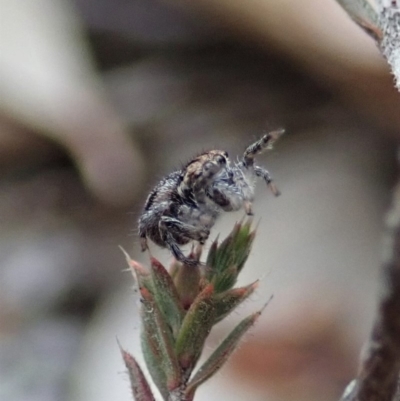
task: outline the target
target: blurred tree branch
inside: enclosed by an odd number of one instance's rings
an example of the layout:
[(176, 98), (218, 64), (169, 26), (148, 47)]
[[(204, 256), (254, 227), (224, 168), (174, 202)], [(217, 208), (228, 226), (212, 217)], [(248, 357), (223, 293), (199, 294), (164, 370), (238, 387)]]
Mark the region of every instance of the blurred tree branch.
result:
[(368, 0), (336, 0), (347, 12), (354, 21), (376, 41), (381, 52), (388, 62), (395, 78), (395, 83), (398, 90), (400, 90), (400, 3), (396, 0), (379, 0), (375, 7)]
[[(398, 181), (392, 200), (392, 208), (388, 214), (386, 221), (383, 268), (384, 286), (375, 323), (365, 349), (357, 378), (350, 383), (340, 401), (400, 401), (400, 253), (400, 180)], [(357, 24), (371, 36), (375, 39), (382, 54), (388, 62), (395, 78), (395, 86), (400, 92), (400, 6), (397, 0), (379, 0), (375, 7), (369, 2), (365, 0), (337, 0)]]
[(386, 221), (386, 230), (385, 234), (383, 270), (384, 280), (384, 286), (375, 323), (368, 342), (365, 346), (365, 351), (358, 376), (347, 388), (340, 401), (400, 401), (399, 377), (400, 369), (400, 180), (394, 192), (392, 208), (388, 214)]

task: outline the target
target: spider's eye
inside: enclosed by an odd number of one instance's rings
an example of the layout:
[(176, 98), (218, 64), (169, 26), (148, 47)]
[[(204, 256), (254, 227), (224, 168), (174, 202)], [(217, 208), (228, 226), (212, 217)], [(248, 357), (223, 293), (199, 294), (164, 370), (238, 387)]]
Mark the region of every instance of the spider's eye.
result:
[(227, 162), (226, 158), (224, 156), (220, 155), (218, 155), (215, 160), (216, 160), (218, 164), (226, 164)]

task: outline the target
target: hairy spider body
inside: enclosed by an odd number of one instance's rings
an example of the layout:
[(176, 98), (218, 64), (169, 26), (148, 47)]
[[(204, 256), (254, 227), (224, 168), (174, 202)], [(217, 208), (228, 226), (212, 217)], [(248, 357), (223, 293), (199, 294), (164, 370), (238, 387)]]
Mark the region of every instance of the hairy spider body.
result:
[(274, 194), (279, 196), (279, 192), (275, 186), (267, 170), (254, 164), (254, 157), (266, 149), (270, 149), (275, 141), (283, 134), (283, 130), (268, 133), (246, 149), (241, 160), (231, 166), (227, 152), (219, 150), (212, 150), (199, 155), (182, 168), (168, 175), (159, 182), (149, 195), (146, 201), (143, 212), (139, 220), (139, 234), (143, 251), (147, 249), (147, 237), (159, 246), (168, 248), (176, 259), (189, 265), (196, 265), (199, 263), (185, 256), (179, 246), (194, 241), (204, 244), (208, 237), (211, 229), (221, 211), (235, 211), (244, 208), (246, 214), (251, 215), (256, 177), (263, 178)]

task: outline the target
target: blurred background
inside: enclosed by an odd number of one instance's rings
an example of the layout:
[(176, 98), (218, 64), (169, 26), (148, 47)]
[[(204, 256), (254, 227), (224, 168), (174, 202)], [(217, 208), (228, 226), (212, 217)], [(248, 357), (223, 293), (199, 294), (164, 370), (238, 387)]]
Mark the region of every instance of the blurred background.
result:
[[(199, 392), (197, 400), (328, 401), (337, 399), (356, 370), (359, 352), (372, 321), (379, 284), (380, 241), (383, 217), (395, 178), (395, 150), (400, 130), (399, 95), (394, 89), (391, 75), (372, 40), (353, 24), (333, 0), (196, 0), (189, 3), (177, 0), (39, 0), (32, 2), (0, 0), (0, 399), (14, 401), (128, 401), (131, 397), (116, 338), (132, 353), (139, 356), (138, 340), (137, 299), (119, 244), (144, 264), (148, 256), (140, 254), (135, 225), (148, 192), (158, 179), (204, 148), (222, 148), (235, 156), (267, 130), (283, 127), (287, 133), (271, 152), (258, 159), (274, 176), (283, 196), (275, 199), (260, 182), (254, 209), (260, 225), (253, 252), (241, 279), (243, 284), (262, 278), (259, 293), (212, 333), (209, 350), (249, 311), (254, 311), (274, 293), (274, 298), (257, 325), (226, 368)], [(211, 234), (226, 234), (242, 213), (224, 215)], [(169, 252), (151, 248), (166, 264), (170, 259)]]

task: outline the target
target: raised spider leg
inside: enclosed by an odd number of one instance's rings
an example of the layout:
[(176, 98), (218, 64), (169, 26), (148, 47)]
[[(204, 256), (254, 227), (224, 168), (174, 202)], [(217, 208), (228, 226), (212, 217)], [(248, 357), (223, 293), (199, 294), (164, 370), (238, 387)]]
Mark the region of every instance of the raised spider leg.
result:
[(169, 249), (175, 258), (179, 261), (190, 266), (196, 266), (200, 264), (197, 260), (186, 257), (181, 250), (173, 235), (174, 232), (181, 235), (197, 241), (201, 244), (204, 244), (210, 234), (209, 230), (203, 228), (199, 228), (183, 222), (175, 218), (166, 216), (162, 216), (159, 223), (160, 232), (168, 249)]
[(275, 141), (277, 141), (284, 132), (282, 128), (281, 130), (276, 130), (264, 135), (263, 137), (248, 147), (245, 151), (243, 155), (243, 162), (246, 167), (254, 165), (254, 160), (255, 156), (261, 153), (267, 149), (271, 149)]
[(276, 186), (270, 175), (270, 174), (265, 168), (258, 166), (254, 166), (254, 171), (256, 175), (257, 176), (264, 179), (268, 187), (275, 196), (279, 196), (281, 194), (279, 190)]

